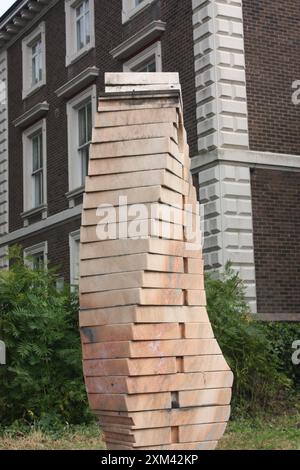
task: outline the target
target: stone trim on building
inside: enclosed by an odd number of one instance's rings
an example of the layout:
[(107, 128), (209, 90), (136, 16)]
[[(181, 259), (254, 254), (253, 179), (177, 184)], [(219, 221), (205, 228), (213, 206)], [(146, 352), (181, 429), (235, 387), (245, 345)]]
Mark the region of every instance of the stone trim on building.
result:
[(8, 206), (8, 187), (9, 183), (8, 170), (8, 107), (7, 84), (7, 53), (5, 51), (0, 54), (0, 126), (0, 236), (7, 234), (9, 230), (8, 223), (8, 215), (9, 211)]
[(200, 153), (222, 147), (249, 148), (247, 112), (245, 66), (243, 30), (242, 0), (226, 0), (225, 2), (217, 0), (193, 0), (194, 51), (195, 57), (196, 89), (198, 133), (198, 149)]

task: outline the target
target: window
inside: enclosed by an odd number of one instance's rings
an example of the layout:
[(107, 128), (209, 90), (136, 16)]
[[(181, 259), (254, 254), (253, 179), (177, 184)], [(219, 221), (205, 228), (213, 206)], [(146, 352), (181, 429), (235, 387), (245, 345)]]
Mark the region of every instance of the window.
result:
[(86, 0), (79, 4), (76, 8), (76, 22), (77, 44), (77, 51), (79, 51), (90, 43), (90, 19), (89, 2), (90, 1)]
[(96, 113), (96, 86), (94, 85), (82, 93), (71, 100), (67, 105), (68, 127), (68, 143), (69, 165), (69, 190), (72, 194), (73, 191), (83, 187), (85, 183), (85, 178), (88, 173), (89, 149), (92, 136), (92, 130), (94, 121), (94, 117)]
[(69, 237), (70, 257), (70, 283), (73, 287), (74, 286), (78, 285), (79, 281), (80, 271), (80, 230), (70, 233)]
[(42, 130), (39, 130), (38, 133), (31, 138), (32, 142), (32, 176), (33, 198), (33, 207), (37, 207), (44, 203), (43, 193), (43, 175), (44, 171), (43, 164), (43, 141)]
[(39, 37), (37, 41), (33, 44), (31, 48), (32, 60), (32, 86), (34, 86), (39, 83), (42, 79), (42, 44), (41, 38)]
[(30, 211), (34, 209), (43, 208), (46, 203), (46, 121), (42, 120), (24, 132), (23, 137), (23, 175), (24, 179), (23, 183), (24, 191), (24, 211)]
[(123, 8), (122, 19), (123, 23), (127, 21), (133, 16), (136, 14), (146, 6), (150, 4), (154, 0), (123, 0)]
[(47, 242), (43, 242), (41, 243), (25, 249), (24, 252), (24, 259), (27, 266), (34, 270), (40, 270), (46, 267), (47, 262), (48, 248)]
[(65, 0), (66, 18), (66, 45), (67, 49), (66, 62), (67, 66), (95, 46), (94, 17), (94, 0)]
[(157, 42), (146, 49), (125, 63), (124, 64), (124, 72), (162, 72), (161, 46), (161, 42)]
[(92, 132), (92, 104), (90, 100), (78, 109), (78, 152), (80, 156), (81, 170), (81, 186), (83, 186), (85, 182), (85, 179), (88, 173), (89, 151), (89, 147), (91, 142)]
[(23, 71), (23, 99), (38, 89), (46, 83), (46, 59), (45, 36), (45, 23), (41, 23), (38, 28), (23, 40), (22, 45)]

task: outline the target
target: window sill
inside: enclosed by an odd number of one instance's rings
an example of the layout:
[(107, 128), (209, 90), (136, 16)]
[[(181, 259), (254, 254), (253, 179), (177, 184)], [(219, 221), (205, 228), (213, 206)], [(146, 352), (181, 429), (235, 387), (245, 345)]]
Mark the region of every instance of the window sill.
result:
[(75, 206), (75, 199), (83, 194), (85, 190), (85, 188), (84, 186), (80, 186), (80, 187), (74, 189), (66, 193), (65, 195), (69, 202), (69, 208), (74, 208)]
[(42, 88), (42, 87), (46, 85), (46, 82), (44, 81), (40, 82), (38, 84), (31, 88), (27, 90), (23, 90), (22, 93), (22, 100), (29, 98)]
[(79, 52), (70, 56), (66, 56), (66, 67), (68, 67), (74, 64), (81, 59), (86, 55), (93, 49), (96, 47), (94, 46), (96, 45), (92, 44), (87, 47), (84, 48)]
[(13, 123), (15, 127), (23, 129), (27, 128), (33, 123), (44, 117), (45, 117), (49, 110), (49, 105), (47, 102), (43, 102), (37, 104), (32, 108), (27, 111), (22, 115), (17, 118)]
[(143, 3), (139, 5), (133, 9), (128, 11), (124, 11), (122, 17), (122, 23), (123, 25), (130, 21), (136, 16), (147, 8), (153, 1), (154, 0), (145, 0), (145, 3)]
[(35, 208), (28, 210), (27, 210), (22, 213), (21, 214), (21, 218), (23, 219), (24, 225), (25, 227), (29, 225), (29, 221), (30, 217), (32, 217), (41, 214), (43, 220), (47, 218), (47, 213), (48, 207), (46, 203)]

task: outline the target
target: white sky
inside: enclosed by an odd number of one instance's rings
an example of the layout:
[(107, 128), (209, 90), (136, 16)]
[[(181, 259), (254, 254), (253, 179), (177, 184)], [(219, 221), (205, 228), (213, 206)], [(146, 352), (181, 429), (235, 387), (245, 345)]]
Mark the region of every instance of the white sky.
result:
[(15, 1), (16, 0), (0, 0), (0, 16), (2, 16), (5, 12)]

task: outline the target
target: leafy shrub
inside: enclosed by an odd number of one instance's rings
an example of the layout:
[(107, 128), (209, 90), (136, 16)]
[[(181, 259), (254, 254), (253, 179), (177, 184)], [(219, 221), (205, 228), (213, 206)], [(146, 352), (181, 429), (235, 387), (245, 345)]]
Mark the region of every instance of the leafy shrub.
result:
[(264, 324), (265, 331), (272, 344), (275, 354), (280, 358), (281, 362), (279, 369), (286, 374), (293, 382), (294, 389), (300, 392), (300, 365), (293, 364), (291, 357), (295, 350), (292, 347), (293, 343), (300, 340), (300, 323), (280, 322), (268, 322)]
[(271, 331), (264, 323), (254, 319), (250, 312), (249, 307), (245, 299), (243, 284), (238, 275), (234, 273), (228, 264), (224, 274), (220, 278), (206, 277), (206, 287), (208, 303), (208, 313), (221, 348), (234, 374), (233, 412), (254, 413), (261, 409), (265, 411), (270, 410), (285, 404), (285, 400), (291, 387), (292, 382), (284, 368), (284, 364), (278, 349), (275, 345), (277, 339), (272, 336)]
[(16, 420), (31, 422), (39, 421), (46, 423), (61, 421), (75, 424), (87, 420), (89, 416), (82, 373), (80, 341), (77, 322), (78, 314), (77, 296), (70, 294), (69, 288), (60, 293), (56, 288), (56, 277), (54, 272), (49, 270), (32, 270), (24, 265), (19, 249), (14, 249), (10, 271), (0, 273), (0, 338), (5, 342), (7, 349), (7, 366), (0, 366), (0, 425), (10, 425)]

